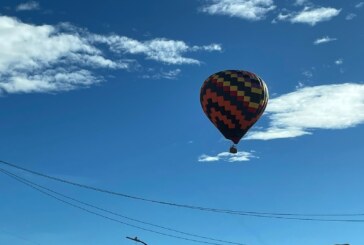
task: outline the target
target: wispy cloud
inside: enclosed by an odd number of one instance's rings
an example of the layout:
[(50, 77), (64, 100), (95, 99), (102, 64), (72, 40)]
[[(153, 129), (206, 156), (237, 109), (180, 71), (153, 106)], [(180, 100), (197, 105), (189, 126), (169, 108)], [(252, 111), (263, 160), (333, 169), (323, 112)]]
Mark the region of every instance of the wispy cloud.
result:
[(328, 36), (324, 36), (324, 37), (316, 39), (313, 43), (316, 45), (330, 42), (335, 41), (338, 39), (336, 38), (332, 38)]
[(341, 11), (341, 9), (337, 9), (329, 7), (325, 7), (313, 8), (305, 7), (302, 11), (292, 17), (291, 20), (292, 23), (303, 23), (308, 24), (313, 26), (320, 22), (331, 20), (334, 17), (338, 15)]
[(355, 5), (356, 8), (360, 8), (364, 6), (364, 2), (360, 2)]
[(255, 131), (247, 135), (246, 139), (268, 140), (280, 138), (291, 138), (309, 134), (315, 129), (342, 129), (352, 127), (364, 123), (364, 84), (347, 83), (343, 84), (326, 85), (301, 88), (294, 92), (286, 94), (270, 100), (266, 110), (269, 121), (270, 119), (269, 127), (264, 131)]
[(159, 70), (161, 71), (155, 71), (155, 69), (148, 69), (148, 71), (146, 71), (146, 74), (142, 75), (142, 78), (147, 79), (168, 79), (173, 80), (177, 78), (181, 72), (181, 69), (176, 69), (165, 71), (162, 69)]
[[(128, 70), (140, 62), (135, 60), (140, 58), (140, 54), (144, 54), (147, 59), (166, 64), (180, 65), (185, 64), (200, 64), (199, 60), (183, 56), (187, 53), (220, 51), (222, 46), (215, 44), (196, 46), (190, 46), (179, 40), (170, 40), (163, 38), (159, 38), (146, 41), (140, 41), (123, 36), (113, 35), (97, 35), (77, 28), (69, 24), (61, 24), (57, 26), (25, 24), (17, 19), (5, 16), (0, 16), (0, 93), (59, 92), (88, 86), (104, 81), (103, 77), (96, 74), (97, 69), (119, 69)], [(168, 71), (161, 71), (159, 76), (170, 79), (175, 78), (182, 70), (178, 69), (172, 69)], [(111, 51), (105, 53), (105, 46)]]
[(349, 13), (345, 18), (346, 20), (350, 20), (354, 19), (357, 15), (353, 13)]
[(38, 74), (34, 72), (28, 71), (16, 71), (10, 72), (4, 76), (0, 76), (4, 79), (0, 83), (0, 92), (4, 91), (8, 93), (20, 93), (43, 92), (48, 92), (65, 91), (72, 90), (78, 87), (87, 87), (93, 84), (101, 82), (102, 78), (96, 76), (87, 70), (77, 70), (65, 69), (61, 68), (55, 69), (50, 68)]
[(200, 61), (196, 59), (185, 57), (183, 55), (184, 53), (200, 51), (221, 51), (222, 49), (219, 44), (213, 44), (201, 46), (191, 46), (187, 45), (184, 41), (176, 40), (170, 40), (163, 38), (158, 38), (146, 41), (139, 41), (128, 37), (115, 35), (107, 36), (96, 35), (92, 35), (90, 39), (94, 42), (104, 43), (109, 45), (111, 51), (118, 53), (135, 54), (144, 54), (147, 59), (158, 61), (168, 64), (200, 64)]
[(308, 79), (313, 77), (313, 75), (312, 71), (308, 70), (306, 70), (302, 72), (302, 75), (306, 77)]
[(271, 21), (273, 22), (271, 23), (277, 23), (277, 21), (284, 21), (289, 20), (289, 17), (290, 19), (292, 15), (289, 13), (279, 13), (277, 17)]
[(302, 11), (298, 12), (292, 12), (280, 13), (277, 17), (273, 22), (274, 23), (277, 21), (289, 21), (292, 23), (297, 23), (308, 24), (312, 26), (316, 25), (317, 23), (330, 20), (336, 16), (341, 12), (341, 9), (337, 9), (330, 7), (307, 7), (306, 5)]
[(23, 11), (38, 10), (40, 7), (39, 3), (35, 1), (30, 1), (23, 3), (19, 4), (16, 8), (17, 11)]
[(201, 155), (198, 159), (199, 162), (214, 162), (218, 161), (235, 162), (239, 162), (248, 161), (252, 159), (253, 158), (258, 158), (252, 154), (254, 153), (252, 152), (246, 152), (242, 151), (244, 152), (237, 152), (236, 154), (232, 154), (227, 152), (223, 152), (218, 154), (214, 156), (207, 155), (205, 154)]
[(209, 0), (210, 4), (206, 5), (207, 6), (202, 7), (202, 11), (212, 15), (226, 15), (232, 17), (236, 17), (244, 19), (249, 20), (255, 21), (264, 19), (267, 13), (275, 9), (276, 7), (274, 4), (273, 0)]
[(181, 73), (181, 69), (173, 69), (175, 70), (164, 71), (162, 70), (158, 75), (157, 73), (157, 78), (161, 78), (170, 79), (176, 79), (179, 74)]
[(297, 89), (303, 88), (305, 85), (303, 82), (298, 82), (298, 84), (294, 87)]
[(343, 64), (343, 60), (341, 57), (339, 60), (338, 58), (335, 62), (336, 65), (342, 65)]
[(296, 0), (294, 4), (300, 6), (305, 4), (309, 1), (307, 0)]

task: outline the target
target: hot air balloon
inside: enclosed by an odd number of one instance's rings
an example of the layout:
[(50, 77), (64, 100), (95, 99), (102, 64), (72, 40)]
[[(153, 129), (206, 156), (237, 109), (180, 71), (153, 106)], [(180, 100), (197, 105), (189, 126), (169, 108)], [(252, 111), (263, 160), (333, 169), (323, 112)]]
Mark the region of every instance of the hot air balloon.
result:
[(237, 153), (237, 149), (235, 145), (239, 143), (240, 140), (262, 115), (268, 103), (268, 90), (266, 85), (263, 80), (251, 72), (240, 70), (225, 70), (213, 74), (206, 79), (201, 87), (200, 96), (200, 100), (203, 110), (208, 118), (223, 135), (227, 139), (231, 140), (233, 144), (230, 149), (230, 153)]

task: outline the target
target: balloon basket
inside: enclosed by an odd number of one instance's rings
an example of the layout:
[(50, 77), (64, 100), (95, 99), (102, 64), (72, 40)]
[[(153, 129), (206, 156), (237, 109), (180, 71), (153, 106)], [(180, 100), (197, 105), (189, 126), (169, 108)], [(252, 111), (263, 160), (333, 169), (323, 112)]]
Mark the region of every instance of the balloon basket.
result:
[(230, 153), (235, 154), (237, 153), (237, 149), (235, 145), (232, 145), (229, 150)]

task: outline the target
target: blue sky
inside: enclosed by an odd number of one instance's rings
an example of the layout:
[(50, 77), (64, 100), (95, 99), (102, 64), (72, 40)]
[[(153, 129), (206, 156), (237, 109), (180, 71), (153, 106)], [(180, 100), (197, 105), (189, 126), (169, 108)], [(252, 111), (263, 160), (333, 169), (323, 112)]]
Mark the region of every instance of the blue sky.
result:
[[(363, 71), (364, 60), (363, 1), (254, 0), (96, 1), (17, 1), (3, 0), (0, 5), (0, 159), (56, 177), (146, 198), (208, 207), (263, 212), (308, 213), (363, 213), (362, 178), (363, 174), (364, 96)], [(218, 214), (163, 206), (119, 198), (50, 181), (0, 165), (4, 168), (32, 181), (81, 200), (133, 218), (195, 234), (252, 245), (305, 245), (345, 243), (364, 244), (363, 223), (317, 222), (272, 219)], [(149, 244), (195, 244), (191, 242), (166, 237), (129, 227), (83, 212), (26, 187), (5, 175), (0, 176), (0, 244), (132, 244), (124, 236), (138, 236)], [(230, 145), (205, 117), (199, 102), (199, 91), (203, 81), (211, 74), (224, 69), (242, 69), (254, 72), (264, 79), (270, 91), (270, 100), (265, 114), (238, 146), (240, 151), (235, 158), (225, 153)]]

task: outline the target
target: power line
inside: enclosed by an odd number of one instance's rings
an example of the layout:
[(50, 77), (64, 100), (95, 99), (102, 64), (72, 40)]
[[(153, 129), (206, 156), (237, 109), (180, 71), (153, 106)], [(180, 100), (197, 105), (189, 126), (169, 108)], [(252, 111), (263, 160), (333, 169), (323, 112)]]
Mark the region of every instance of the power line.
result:
[(218, 242), (226, 243), (230, 244), (243, 245), (242, 243), (227, 241), (199, 235), (181, 231), (174, 229), (162, 226), (147, 222), (132, 218), (126, 216), (97, 206), (76, 199), (60, 193), (51, 189), (35, 183), (31, 181), (21, 177), (15, 174), (1, 168), (0, 167), (0, 171), (8, 175), (10, 175), (18, 180), (21, 180), (44, 190), (50, 192), (54, 194), (73, 201), (86, 206), (105, 212), (126, 219), (136, 222), (166, 230), (178, 233), (189, 236), (195, 237)]
[(279, 219), (294, 220), (309, 221), (338, 222), (364, 222), (364, 220), (354, 219), (333, 219), (311, 218), (314, 217), (323, 217), (356, 216), (364, 216), (364, 213), (338, 214), (312, 214), (290, 213), (259, 212), (253, 211), (240, 211), (224, 209), (220, 209), (197, 206), (175, 203), (162, 201), (135, 196), (99, 188), (66, 180), (64, 179), (51, 176), (35, 171), (1, 160), (0, 162), (8, 166), (25, 171), (29, 173), (53, 180), (82, 188), (104, 193), (108, 194), (141, 201), (182, 208), (219, 213), (235, 215), (255, 217), (264, 218)]
[(31, 243), (37, 245), (41, 245), (40, 243), (33, 241), (32, 241), (27, 238), (22, 236), (23, 235), (18, 235), (8, 231), (4, 230), (1, 227), (0, 229), (0, 233), (3, 233), (10, 236), (20, 240), (24, 241), (28, 243)]
[[(239, 245), (243, 245), (245, 244), (216, 239), (185, 232), (183, 232), (150, 223), (145, 222), (125, 216), (119, 214), (78, 200), (67, 196), (37, 184), (8, 171), (0, 168), (0, 172), (1, 172), (18, 181), (46, 195), (64, 203), (71, 206), (106, 219), (114, 221), (131, 227), (161, 235), (179, 239), (200, 243), (215, 245), (223, 245), (222, 243), (226, 243)], [(186, 235), (201, 238), (212, 241), (221, 242), (221, 243), (209, 242), (177, 236), (153, 230), (131, 224), (101, 214), (80, 206), (67, 201), (52, 194), (50, 192), (63, 197), (69, 199), (73, 201), (93, 208), (102, 211), (127, 219), (137, 222), (153, 226), (167, 230)]]

